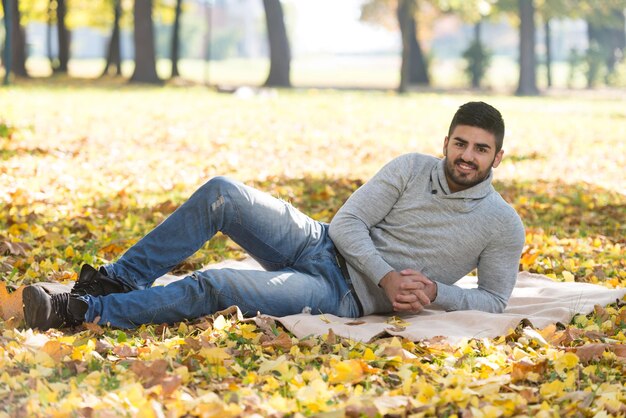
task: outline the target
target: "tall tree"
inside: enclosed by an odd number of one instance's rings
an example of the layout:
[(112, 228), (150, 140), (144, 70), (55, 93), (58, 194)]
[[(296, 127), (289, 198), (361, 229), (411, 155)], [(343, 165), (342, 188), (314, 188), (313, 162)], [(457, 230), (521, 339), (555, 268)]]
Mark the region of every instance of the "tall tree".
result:
[(135, 68), (132, 76), (130, 82), (157, 84), (161, 83), (156, 71), (156, 59), (154, 33), (152, 15), (152, 0), (135, 0), (133, 5), (134, 27)]
[(70, 33), (66, 24), (67, 8), (67, 0), (56, 0), (56, 17), (57, 29), (58, 45), (59, 49), (57, 66), (52, 69), (56, 72), (63, 73), (67, 73), (70, 52)]
[[(406, 67), (408, 82), (409, 84), (426, 85), (430, 84), (429, 76), (427, 68), (427, 62), (417, 36), (418, 31), (416, 15), (418, 10), (417, 0), (399, 0), (398, 4), (397, 13), (398, 22), (400, 29), (403, 47), (403, 60), (405, 59), (405, 55), (404, 51), (407, 51), (406, 56), (407, 62)], [(402, 84), (402, 75), (401, 77), (401, 86)]]
[(516, 95), (538, 95), (539, 91), (537, 87), (536, 76), (535, 34), (535, 11), (534, 0), (518, 0), (520, 20), (520, 50), (519, 65), (520, 69), (519, 82)]
[(270, 69), (267, 79), (264, 84), (265, 86), (284, 87), (291, 87), (290, 74), (291, 53), (284, 19), (283, 9), (280, 0), (263, 0), (265, 12), (270, 54)]
[(483, 42), (482, 35), (483, 22), (492, 14), (494, 8), (492, 2), (485, 0), (463, 0), (465, 1), (449, 2), (442, 11), (458, 15), (464, 22), (473, 24), (473, 31), (474, 35), (468, 46), (463, 52), (463, 57), (467, 62), (465, 71), (471, 82), (472, 88), (480, 88), (481, 83), (485, 76), (491, 61), (492, 53)]
[(122, 16), (122, 9), (121, 0), (113, 0), (113, 9), (114, 17), (113, 26), (107, 50), (107, 54), (105, 66), (101, 76), (104, 76), (108, 74), (110, 69), (114, 67), (115, 75), (120, 76), (122, 75), (121, 66), (121, 49), (120, 26), (120, 20)]
[[(417, 0), (369, 0), (361, 5), (361, 20), (395, 30), (399, 28), (402, 42), (400, 77), (400, 83), (397, 90), (402, 92), (407, 90), (410, 84), (430, 85), (430, 80), (427, 61), (419, 37), (418, 19), (419, 5)], [(436, 9), (440, 8), (437, 0), (431, 0), (427, 2)]]
[(176, 0), (174, 21), (172, 34), (171, 47), (171, 78), (178, 77), (179, 73), (178, 65), (179, 57), (180, 20), (182, 8), (182, 0)]
[(551, 28), (551, 24), (550, 26), (551, 19), (544, 17), (544, 23), (545, 45), (545, 65), (546, 69), (547, 85), (549, 88), (552, 87), (552, 63)]
[(606, 70), (606, 81), (608, 82), (610, 77), (615, 71), (617, 63), (623, 58), (626, 45), (626, 25), (624, 11), (626, 5), (608, 1), (604, 3), (604, 7), (596, 8), (588, 15), (587, 20), (588, 30), (587, 30), (589, 45), (599, 45), (599, 52), (603, 59)]
[(5, 16), (7, 8), (11, 9), (11, 24), (10, 22), (11, 32), (9, 36), (11, 44), (10, 47), (11, 52), (10, 63), (11, 71), (14, 75), (22, 77), (28, 77), (28, 73), (25, 65), (27, 56), (26, 51), (26, 36), (24, 28), (21, 24), (21, 20), (20, 5), (18, 0), (2, 0), (3, 10), (5, 10)]

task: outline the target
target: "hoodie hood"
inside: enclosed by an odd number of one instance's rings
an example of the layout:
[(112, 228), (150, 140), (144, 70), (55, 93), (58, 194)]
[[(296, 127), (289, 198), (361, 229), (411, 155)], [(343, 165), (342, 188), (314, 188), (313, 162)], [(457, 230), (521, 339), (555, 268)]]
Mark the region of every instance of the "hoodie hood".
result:
[(439, 160), (436, 165), (432, 168), (430, 176), (431, 178), (431, 187), (437, 198), (444, 199), (449, 202), (456, 201), (462, 205), (458, 209), (464, 212), (470, 211), (486, 197), (495, 191), (491, 183), (493, 178), (493, 171), (491, 170), (488, 176), (481, 182), (467, 189), (454, 193), (450, 192), (445, 173), (445, 158)]

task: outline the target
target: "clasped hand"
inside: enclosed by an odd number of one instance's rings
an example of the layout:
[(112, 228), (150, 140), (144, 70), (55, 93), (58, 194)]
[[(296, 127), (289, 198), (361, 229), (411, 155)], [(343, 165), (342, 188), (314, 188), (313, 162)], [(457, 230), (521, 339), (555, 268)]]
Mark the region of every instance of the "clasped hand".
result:
[(415, 313), (420, 312), (435, 299), (437, 292), (437, 285), (420, 272), (410, 269), (406, 269), (399, 272), (393, 271), (386, 274), (380, 282), (380, 286), (384, 289), (395, 311)]

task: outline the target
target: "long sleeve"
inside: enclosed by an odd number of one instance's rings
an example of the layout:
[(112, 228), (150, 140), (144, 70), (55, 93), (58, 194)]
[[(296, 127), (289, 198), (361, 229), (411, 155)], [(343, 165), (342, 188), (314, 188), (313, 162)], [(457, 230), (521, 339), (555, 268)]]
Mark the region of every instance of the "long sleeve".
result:
[(474, 289), (464, 289), (454, 285), (443, 284), (438, 282), (438, 293), (434, 303), (447, 311), (460, 310), (477, 310), (497, 313), (502, 312), (505, 308), (516, 281), (519, 263), (525, 240), (525, 233), (521, 220), (515, 215), (506, 220), (500, 228), (494, 229), (493, 237), (481, 254), (478, 263), (478, 287)]
[(400, 157), (393, 160), (385, 166), (370, 180), (356, 191), (346, 202), (333, 219), (330, 225), (330, 237), (347, 261), (370, 280), (377, 285), (383, 276), (394, 269), (385, 261), (375, 245), (371, 237), (371, 230), (378, 225), (386, 217), (402, 194), (406, 186), (406, 177), (411, 165), (406, 157)]

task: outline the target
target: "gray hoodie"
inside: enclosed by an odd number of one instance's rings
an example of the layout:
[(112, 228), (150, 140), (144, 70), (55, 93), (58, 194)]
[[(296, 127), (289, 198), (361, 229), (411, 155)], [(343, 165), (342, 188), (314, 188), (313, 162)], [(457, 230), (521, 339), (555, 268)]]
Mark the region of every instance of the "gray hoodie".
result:
[[(492, 174), (480, 184), (456, 193), (450, 193), (444, 173), (444, 160), (430, 156), (414, 153), (401, 156), (391, 161), (349, 198), (330, 223), (330, 237), (346, 260), (350, 276), (365, 314), (392, 312), (393, 308), (384, 291), (377, 283), (391, 270), (415, 269), (437, 283), (438, 290), (434, 305), (446, 310), (479, 310), (499, 313), (505, 308), (515, 283), (521, 254), (525, 240), (524, 227), (515, 210), (504, 201), (491, 184)], [(474, 289), (463, 289), (453, 284), (476, 268), (478, 275), (478, 287)]]

